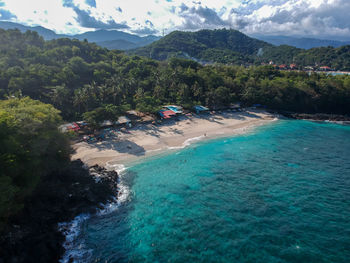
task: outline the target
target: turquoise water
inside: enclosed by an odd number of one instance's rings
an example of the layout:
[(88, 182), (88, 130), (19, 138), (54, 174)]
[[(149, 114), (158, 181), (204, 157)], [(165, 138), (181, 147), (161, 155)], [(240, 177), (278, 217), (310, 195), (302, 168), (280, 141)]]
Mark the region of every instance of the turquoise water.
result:
[(80, 240), (90, 252), (90, 262), (318, 262), (350, 262), (350, 127), (331, 124), (323, 124), (304, 121), (279, 121), (271, 125), (261, 127), (249, 134), (230, 138), (220, 139), (191, 146), (181, 151), (147, 161), (130, 168), (124, 178), (131, 191), (128, 200), (115, 212), (107, 215), (90, 218), (83, 226)]

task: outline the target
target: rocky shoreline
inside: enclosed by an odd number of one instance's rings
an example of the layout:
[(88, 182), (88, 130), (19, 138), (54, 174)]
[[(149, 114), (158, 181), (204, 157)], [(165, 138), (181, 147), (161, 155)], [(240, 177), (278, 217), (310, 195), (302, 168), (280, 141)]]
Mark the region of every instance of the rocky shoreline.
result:
[(292, 112), (280, 111), (278, 113), (288, 118), (295, 119), (306, 120), (321, 121), (338, 122), (342, 122), (349, 123), (350, 125), (350, 116), (344, 115), (333, 114), (317, 113), (298, 113)]
[(118, 193), (118, 174), (114, 171), (109, 171), (98, 166), (86, 168), (80, 159), (72, 162), (64, 171), (47, 176), (38, 186), (29, 200), (25, 203), (23, 211), (19, 215), (11, 219), (8, 230), (0, 238), (0, 263), (15, 262), (58, 262), (64, 253), (63, 244), (65, 240), (65, 235), (57, 229), (59, 223), (71, 221), (77, 216), (81, 214), (93, 214), (105, 204), (114, 200)]

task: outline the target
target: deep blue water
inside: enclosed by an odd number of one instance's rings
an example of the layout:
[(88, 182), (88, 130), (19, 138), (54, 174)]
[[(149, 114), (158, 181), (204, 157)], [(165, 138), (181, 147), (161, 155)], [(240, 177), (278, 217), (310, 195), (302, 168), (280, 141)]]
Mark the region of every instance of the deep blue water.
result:
[(304, 121), (291, 121), (287, 120), (262, 127), (246, 135), (200, 143), (175, 153), (148, 160), (129, 169), (124, 177), (124, 182), (132, 189), (128, 199), (116, 212), (103, 216), (94, 216), (84, 223), (80, 240), (91, 253), (90, 258), (91, 262), (318, 262), (350, 262), (350, 127), (332, 124), (323, 124)]

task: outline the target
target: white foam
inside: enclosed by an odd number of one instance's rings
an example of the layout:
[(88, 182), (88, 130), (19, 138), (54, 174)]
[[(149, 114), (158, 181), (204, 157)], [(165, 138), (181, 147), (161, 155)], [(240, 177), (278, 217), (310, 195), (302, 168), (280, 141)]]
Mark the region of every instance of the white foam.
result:
[(103, 208), (97, 212), (97, 215), (106, 215), (111, 213), (117, 210), (120, 206), (123, 203), (128, 199), (130, 191), (129, 188), (120, 181), (119, 183), (118, 181), (118, 194), (117, 198), (115, 198), (110, 202), (104, 205), (103, 204)]
[[(90, 218), (90, 214), (83, 214), (74, 218), (71, 222), (59, 223), (58, 226), (59, 230), (63, 233), (66, 239), (63, 245), (65, 252), (63, 256), (59, 261), (61, 263), (66, 263), (70, 262), (79, 263), (88, 262), (91, 257), (93, 249), (87, 249), (85, 244), (83, 240), (78, 239), (80, 234), (83, 222), (89, 218)], [(124, 173), (127, 169), (124, 165), (120, 164), (114, 164), (106, 163), (106, 170), (115, 170), (119, 175), (117, 191), (118, 191), (118, 196), (108, 203), (102, 206), (102, 209), (98, 210), (96, 213), (97, 216), (107, 215), (115, 211), (119, 208), (121, 204), (127, 200), (130, 192), (129, 187), (123, 184), (122, 176), (126, 174)]]
[(108, 162), (107, 162), (105, 166), (106, 169), (111, 171), (112, 170), (116, 171), (117, 172), (119, 176), (125, 171), (126, 171), (127, 168), (122, 164), (117, 164), (119, 163), (113, 164), (112, 161)]
[(180, 146), (172, 147), (168, 147), (168, 149), (182, 149), (188, 146), (197, 141), (199, 141), (203, 139), (204, 138), (206, 137), (203, 135), (201, 136), (190, 138), (184, 141), (182, 145)]
[(88, 249), (85, 249), (85, 245), (83, 242), (79, 242), (77, 239), (79, 236), (81, 229), (82, 223), (91, 216), (88, 214), (83, 214), (74, 218), (71, 222), (59, 223), (58, 226), (59, 230), (65, 235), (65, 241), (62, 246), (65, 248), (65, 252), (63, 256), (59, 261), (61, 263), (66, 263), (71, 262), (71, 258), (75, 262), (85, 262), (91, 256), (92, 250)]

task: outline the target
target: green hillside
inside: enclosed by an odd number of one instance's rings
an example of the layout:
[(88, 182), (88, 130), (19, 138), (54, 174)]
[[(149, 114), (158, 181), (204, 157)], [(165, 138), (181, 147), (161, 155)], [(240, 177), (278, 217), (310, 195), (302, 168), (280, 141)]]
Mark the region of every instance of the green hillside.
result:
[(172, 57), (192, 58), (198, 60), (211, 62), (230, 63), (240, 64), (243, 63), (252, 62), (254, 57), (258, 55), (259, 50), (273, 47), (271, 44), (249, 37), (240, 32), (235, 30), (220, 29), (218, 30), (203, 30), (196, 32), (187, 32), (175, 31), (155, 42), (147, 46), (132, 51), (131, 53), (148, 57), (159, 60), (165, 60)]
[[(154, 112), (165, 104), (178, 104), (190, 109), (193, 105), (202, 104), (215, 109), (239, 101), (246, 105), (258, 103), (274, 109), (302, 112), (319, 112), (345, 114), (350, 112), (349, 94), (350, 76), (331, 76), (301, 72), (280, 71), (268, 66), (239, 67), (230, 65), (222, 65), (204, 66), (194, 61), (176, 58), (161, 63), (151, 59), (138, 56), (128, 56), (119, 51), (111, 51), (85, 41), (62, 39), (46, 41), (35, 32), (22, 33), (17, 30), (0, 30), (0, 99), (25, 96), (51, 104), (61, 112), (63, 118), (67, 120), (90, 119), (94, 116), (96, 122), (123, 114), (124, 110), (135, 109), (145, 112)], [(282, 46), (275, 49), (277, 53), (273, 54), (273, 46), (267, 45), (267, 51), (259, 57), (260, 60), (273, 55), (282, 60), (294, 59), (311, 63), (328, 60), (334, 65), (339, 61), (339, 67), (345, 67), (349, 61), (349, 47), (335, 49), (329, 48), (296, 51), (288, 46)], [(212, 37), (207, 37), (207, 47), (236, 45), (237, 49), (244, 47), (236, 43), (225, 44), (224, 36), (216, 40)], [(232, 55), (228, 49), (212, 49), (202, 49), (199, 53), (209, 57), (213, 54), (218, 55)], [(248, 52), (257, 52), (264, 42), (251, 42), (249, 38)], [(236, 53), (238, 58), (248, 58), (258, 64), (257, 59), (247, 54)], [(232, 32), (227, 30), (211, 31), (212, 32)], [(204, 44), (194, 41), (199, 48)], [(285, 55), (278, 57), (278, 51)], [(205, 31), (200, 31), (205, 39)], [(198, 40), (200, 34), (196, 34)]]
[(185, 58), (191, 59), (205, 63), (215, 63), (245, 65), (258, 65), (272, 61), (276, 64), (288, 64), (295, 63), (300, 68), (307, 66), (328, 66), (336, 70), (350, 70), (350, 46), (345, 46), (336, 48), (330, 47), (322, 47), (306, 50), (287, 45), (275, 46), (260, 40), (249, 37), (239, 31), (233, 30), (221, 29), (219, 30), (203, 30), (196, 32), (186, 32), (176, 31), (147, 46), (132, 50), (129, 53), (143, 56), (159, 60), (166, 60), (172, 57)]

